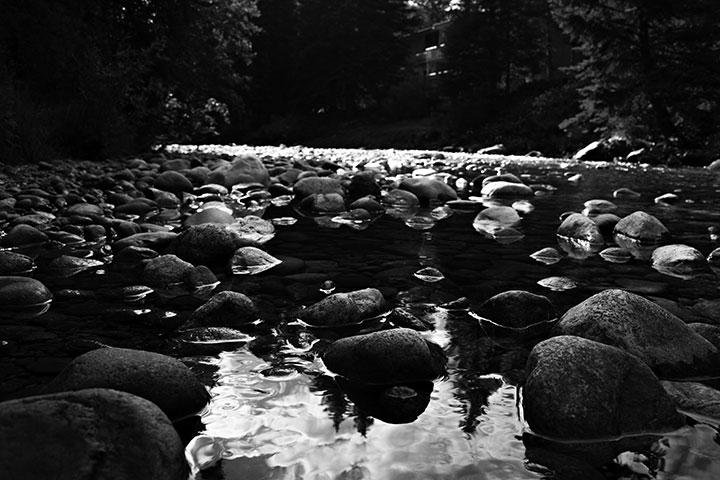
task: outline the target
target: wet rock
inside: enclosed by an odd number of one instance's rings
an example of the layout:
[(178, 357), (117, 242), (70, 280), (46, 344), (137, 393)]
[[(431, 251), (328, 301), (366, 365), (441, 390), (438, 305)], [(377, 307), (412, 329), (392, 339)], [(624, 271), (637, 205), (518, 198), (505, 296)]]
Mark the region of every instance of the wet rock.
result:
[(229, 212), (224, 209), (218, 208), (206, 208), (199, 212), (192, 214), (184, 221), (183, 225), (187, 227), (189, 226), (198, 225), (209, 223), (224, 224), (232, 224), (237, 220)]
[(720, 325), (704, 323), (689, 323), (688, 326), (694, 331), (700, 335), (707, 340), (717, 348), (720, 349)]
[(187, 280), (195, 269), (192, 264), (183, 260), (172, 254), (166, 254), (150, 259), (145, 262), (141, 277), (143, 282), (154, 289), (163, 290), (172, 290), (176, 288), (184, 289)]
[(509, 196), (533, 196), (534, 194), (533, 190), (528, 186), (522, 183), (509, 182), (503, 181), (493, 181), (484, 185), (481, 190), (481, 195), (491, 198)]
[(273, 268), (283, 262), (264, 251), (258, 248), (249, 246), (250, 247), (242, 247), (235, 251), (230, 261), (230, 268), (233, 274), (245, 274), (254, 275)]
[(299, 204), (299, 208), (305, 211), (319, 214), (338, 213), (342, 212), (346, 210), (345, 203), (342, 195), (335, 193), (329, 193), (327, 194), (314, 194), (304, 197)]
[(145, 232), (136, 234), (120, 239), (112, 244), (112, 249), (114, 252), (118, 252), (130, 246), (137, 247), (148, 248), (160, 252), (164, 251), (178, 235), (177, 233), (164, 231), (158, 231), (154, 232)]
[(669, 238), (669, 231), (657, 218), (643, 211), (637, 211), (619, 220), (615, 227), (614, 232), (617, 241), (617, 236), (623, 236), (636, 241), (646, 244), (657, 244), (662, 242)]
[(482, 327), (488, 333), (498, 335), (510, 335), (525, 339), (549, 333), (553, 323), (558, 318), (554, 307), (547, 297), (520, 290), (510, 290), (496, 295), (482, 303), (473, 313), (478, 316)]
[(416, 330), (397, 328), (343, 338), (334, 342), (322, 356), (323, 361), (330, 370), (352, 381), (367, 384), (397, 384), (407, 382), (433, 380), (443, 374), (444, 364), (443, 352), (435, 345), (431, 345)]
[(429, 325), (418, 318), (406, 309), (398, 307), (393, 309), (387, 317), (387, 320), (398, 327), (408, 328), (419, 331), (427, 331), (431, 329)]
[(297, 181), (293, 187), (293, 191), (297, 198), (301, 199), (313, 195), (319, 194), (323, 195), (332, 194), (337, 194), (344, 198), (345, 196), (345, 190), (339, 179), (327, 177), (306, 177)]
[(348, 197), (350, 201), (354, 201), (362, 197), (380, 197), (381, 193), (380, 187), (377, 181), (375, 172), (369, 171), (365, 171), (353, 175), (347, 189), (348, 189)]
[(82, 390), (89, 388), (106, 388), (129, 393), (146, 399), (156, 404), (173, 422), (202, 411), (209, 400), (209, 394), (190, 369), (179, 360), (159, 353), (123, 348), (100, 348), (86, 353), (72, 360), (60, 374), (51, 381), (47, 387), (47, 393)]
[(111, 265), (114, 270), (122, 272), (129, 272), (135, 270), (139, 273), (142, 269), (147, 261), (151, 259), (160, 256), (158, 252), (150, 248), (133, 246), (129, 246), (121, 250), (114, 255)]
[(182, 480), (189, 474), (182, 441), (165, 414), (154, 404), (135, 395), (107, 389), (89, 389), (80, 391), (30, 397), (0, 403), (0, 466), (6, 478), (30, 480), (53, 479), (66, 480), (88, 478), (115, 480)]
[(29, 256), (10, 251), (0, 251), (0, 275), (14, 275), (31, 272), (35, 267), (34, 260)]
[(350, 202), (349, 208), (350, 210), (357, 209), (362, 209), (370, 213), (371, 215), (380, 213), (384, 210), (381, 203), (372, 196), (365, 196), (357, 199), (351, 203)]
[(308, 324), (319, 327), (334, 327), (357, 323), (380, 314), (386, 310), (386, 305), (383, 295), (377, 288), (367, 288), (350, 292), (332, 294), (318, 302), (302, 309), (297, 314), (297, 318)]
[(678, 278), (688, 279), (711, 272), (710, 267), (706, 259), (700, 251), (690, 246), (678, 244), (674, 244), (656, 248), (652, 254), (652, 267), (661, 273)]
[(85, 202), (81, 202), (69, 206), (65, 212), (65, 216), (78, 215), (91, 217), (94, 216), (102, 216), (104, 213), (103, 209), (98, 205), (93, 204)]
[(492, 236), (507, 228), (517, 226), (522, 220), (516, 210), (510, 207), (502, 206), (489, 207), (479, 212), (473, 220), (473, 228), (480, 233)]
[(30, 318), (38, 316), (46, 312), (53, 297), (52, 292), (41, 282), (35, 279), (21, 276), (0, 276), (0, 306), (2, 306), (0, 313), (0, 320), (6, 317), (13, 318)]
[(613, 198), (630, 199), (636, 199), (641, 197), (640, 193), (626, 187), (622, 187), (617, 189), (613, 192)]
[(475, 190), (479, 190), (483, 187), (490, 183), (500, 181), (504, 182), (522, 184), (524, 183), (519, 177), (514, 174), (510, 173), (503, 173), (484, 177), (480, 176), (472, 180), (473, 187)]
[(249, 297), (242, 293), (231, 291), (223, 291), (214, 295), (204, 304), (195, 310), (188, 321), (182, 328), (215, 326), (228, 327), (235, 327), (249, 324), (258, 320), (258, 311), (253, 301)]
[(711, 418), (716, 420), (720, 420), (720, 391), (703, 384), (695, 382), (681, 382), (663, 381), (662, 384), (665, 390), (675, 402), (678, 408), (685, 412)]
[(240, 184), (259, 183), (266, 187), (270, 184), (270, 176), (267, 169), (260, 159), (253, 155), (241, 155), (234, 158), (230, 164), (221, 166), (212, 171), (207, 178), (207, 183), (213, 183), (223, 185), (228, 188)]
[(708, 263), (715, 272), (720, 274), (720, 248), (716, 248), (708, 255), (707, 260)]
[(441, 181), (430, 177), (415, 177), (405, 179), (399, 184), (399, 189), (412, 192), (418, 199), (422, 205), (426, 205), (432, 202), (443, 202), (458, 199), (457, 194), (453, 188)]
[(618, 348), (575, 336), (560, 336), (543, 341), (533, 348), (527, 363), (528, 376), (524, 386), (522, 395), (525, 418), (535, 433), (558, 440), (594, 440), (616, 438), (620, 436), (671, 431), (685, 425), (684, 417), (678, 413), (672, 400), (665, 392), (657, 378), (646, 364), (636, 357)]
[(42, 244), (48, 241), (49, 237), (43, 232), (32, 226), (24, 224), (18, 224), (11, 229), (6, 235), (0, 238), (0, 246), (6, 248), (30, 246)]
[(561, 318), (554, 330), (559, 335), (574, 335), (618, 347), (638, 357), (652, 368), (661, 378), (684, 378), (703, 375), (712, 376), (719, 373), (717, 363), (718, 351), (712, 344), (692, 330), (680, 319), (656, 304), (638, 295), (622, 290), (610, 289), (594, 295), (568, 310)]
[(573, 213), (567, 216), (558, 228), (556, 235), (589, 245), (594, 248), (601, 247), (605, 243), (601, 232), (596, 223), (586, 216), (579, 213)]
[(152, 200), (145, 198), (138, 198), (127, 203), (116, 206), (113, 211), (115, 215), (130, 217), (142, 217), (158, 209), (157, 204)]
[(604, 237), (611, 238), (613, 234), (615, 226), (616, 226), (620, 219), (620, 217), (612, 213), (602, 213), (592, 218), (601, 233)]
[(230, 225), (224, 225), (212, 223), (191, 226), (179, 234), (168, 247), (167, 252), (175, 254), (180, 258), (196, 265), (201, 264), (208, 266), (226, 265), (237, 249), (244, 246), (258, 246), (257, 240), (250, 236), (244, 236), (242, 230), (230, 228)]
[(584, 213), (589, 216), (594, 215), (605, 213), (610, 213), (617, 210), (617, 205), (607, 200), (601, 199), (593, 199), (585, 202), (584, 205), (585, 209)]

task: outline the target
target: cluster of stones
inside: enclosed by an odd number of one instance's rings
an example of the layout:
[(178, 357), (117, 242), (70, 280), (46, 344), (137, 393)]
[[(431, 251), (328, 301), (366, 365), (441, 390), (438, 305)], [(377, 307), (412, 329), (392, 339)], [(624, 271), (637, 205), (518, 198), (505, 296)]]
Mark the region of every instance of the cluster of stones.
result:
[[(274, 234), (274, 224), (254, 214), (271, 202), (291, 198), (298, 210), (316, 216), (337, 216), (351, 220), (371, 219), (387, 209), (446, 203), (464, 208), (454, 188), (432, 175), (417, 175), (394, 183), (375, 173), (384, 166), (366, 164), (361, 172), (342, 175), (340, 164), (299, 162), (272, 169), (257, 157), (244, 155), (233, 159), (212, 159), (199, 165), (186, 158), (149, 162), (138, 159), (109, 174), (88, 163), (85, 173), (75, 169), (62, 172), (71, 183), (55, 175), (26, 188), (6, 187), (0, 197), (0, 220), (9, 227), (0, 240), (0, 303), (21, 316), (42, 315), (48, 308), (53, 294), (32, 275), (34, 259), (20, 252), (41, 245), (66, 245), (105, 242), (113, 249), (110, 268), (138, 279), (162, 296), (193, 295), (204, 300), (180, 329), (244, 327), (258, 320), (258, 308), (248, 295), (219, 287), (222, 274), (257, 273), (282, 263), (262, 249)], [(523, 291), (507, 291), (488, 300), (471, 312), (483, 331), (495, 336), (514, 336), (534, 344), (527, 361), (523, 397), (524, 415), (534, 433), (562, 441), (603, 440), (675, 429), (686, 423), (678, 408), (716, 417), (719, 413), (706, 408), (720, 393), (704, 385), (661, 381), (718, 376), (720, 328), (706, 324), (688, 324), (648, 299), (620, 290), (606, 290), (569, 309), (559, 320), (548, 298)], [(182, 362), (152, 352), (100, 347), (76, 358), (47, 388), (47, 394), (0, 403), (0, 443), (9, 446), (0, 452), (0, 462), (9, 476), (20, 478), (79, 478), (89, 473), (104, 478), (182, 478), (188, 474), (182, 443), (172, 423), (198, 413), (209, 401), (208, 393)], [(427, 408), (433, 380), (444, 374), (446, 359), (441, 349), (418, 333), (431, 327), (402, 308), (389, 308), (380, 289), (370, 288), (333, 294), (296, 312), (296, 318), (316, 329), (343, 329), (383, 316), (394, 328), (342, 337), (329, 345), (320, 356), (349, 397), (375, 416), (390, 422), (410, 422)], [(605, 252), (608, 258), (651, 260), (656, 270), (681, 277), (710, 273), (719, 266), (720, 252), (712, 252), (707, 258), (687, 245), (667, 245), (669, 232), (659, 220), (641, 211), (619, 218), (611, 201), (586, 202), (584, 213), (568, 213), (557, 230), (560, 246), (569, 256), (582, 258), (603, 251), (611, 236), (619, 251)], [(473, 227), (499, 241), (515, 238), (525, 204), (514, 207), (492, 206), (476, 215)], [(518, 177), (506, 174), (472, 179), (470, 187), (485, 198), (538, 196), (548, 193), (547, 185), (525, 185)], [(52, 261), (58, 270), (97, 268), (102, 262), (62, 254)], [(29, 443), (16, 441), (16, 431), (43, 431)], [(615, 198), (636, 194), (624, 189)]]

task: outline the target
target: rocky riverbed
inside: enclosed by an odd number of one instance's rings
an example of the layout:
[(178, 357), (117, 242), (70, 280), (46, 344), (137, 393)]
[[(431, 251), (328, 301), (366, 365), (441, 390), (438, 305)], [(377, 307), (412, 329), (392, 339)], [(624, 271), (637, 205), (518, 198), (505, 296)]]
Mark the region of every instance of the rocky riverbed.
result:
[[(101, 478), (241, 478), (249, 472), (222, 466), (233, 459), (263, 457), (263, 475), (303, 475), (297, 462), (276, 463), (301, 445), (324, 446), (338, 459), (347, 418), (366, 441), (380, 425), (426, 425), (428, 434), (450, 428), (440, 420), (458, 414), (451, 434), (478, 437), (493, 395), (511, 392), (522, 413), (513, 417), (521, 445), (496, 465), (499, 478), (538, 478), (550, 471), (560, 478), (621, 478), (623, 468), (665, 479), (690, 469), (699, 478), (710, 478), (720, 467), (718, 445), (702, 445), (710, 464), (678, 460), (681, 448), (667, 448), (668, 438), (702, 438), (720, 422), (718, 379), (720, 375), (719, 176), (710, 169), (657, 169), (650, 166), (450, 152), (318, 149), (300, 147), (176, 146), (164, 152), (117, 160), (44, 162), (36, 165), (2, 166), (0, 173), (0, 359), (0, 440), (11, 447), (0, 452), (0, 467), (18, 478), (43, 478), (55, 471), (63, 478), (81, 478), (89, 471)], [(407, 466), (374, 456), (303, 465), (306, 472), (387, 479)], [(318, 399), (332, 424), (322, 442), (307, 441), (314, 427), (300, 421), (283, 426), (296, 389), (303, 389), (305, 410)], [(457, 443), (446, 471), (424, 462), (419, 470), (449, 477), (470, 466)], [(509, 435), (494, 443), (517, 444)], [(223, 373), (227, 361), (235, 362), (231, 373)]]

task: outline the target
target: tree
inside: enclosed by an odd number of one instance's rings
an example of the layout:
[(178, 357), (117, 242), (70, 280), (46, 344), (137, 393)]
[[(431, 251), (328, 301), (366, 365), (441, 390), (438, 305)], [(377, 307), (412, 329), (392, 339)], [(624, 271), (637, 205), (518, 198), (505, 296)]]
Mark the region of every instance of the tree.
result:
[(400, 38), (411, 28), (408, 6), (404, 0), (339, 0), (332, 2), (321, 0), (301, 0), (299, 10), (298, 61), (294, 77), (296, 90), (294, 96), (297, 110), (307, 112), (320, 111), (350, 112), (372, 105), (398, 78), (405, 64), (406, 51)]
[(717, 27), (720, 17), (715, 4), (708, 0), (673, 1), (627, 0), (551, 0), (552, 13), (557, 22), (582, 54), (584, 59), (569, 70), (576, 80), (582, 99), (580, 113), (565, 122), (565, 126), (603, 134), (647, 135), (658, 138), (676, 140), (681, 144), (692, 144), (708, 133), (708, 129), (717, 117), (720, 95), (714, 83), (720, 71), (720, 32)]
[(100, 3), (87, 0), (59, 0), (52, 2), (28, 0), (21, 2), (5, 2), (0, 23), (0, 68), (5, 74), (0, 82), (1, 125), (4, 136), (0, 148), (11, 155), (29, 158), (65, 155), (89, 157), (137, 150), (161, 139), (181, 140), (189, 135), (203, 134), (230, 109), (242, 108), (241, 90), (251, 52), (250, 33), (254, 30), (255, 0), (108, 0)]

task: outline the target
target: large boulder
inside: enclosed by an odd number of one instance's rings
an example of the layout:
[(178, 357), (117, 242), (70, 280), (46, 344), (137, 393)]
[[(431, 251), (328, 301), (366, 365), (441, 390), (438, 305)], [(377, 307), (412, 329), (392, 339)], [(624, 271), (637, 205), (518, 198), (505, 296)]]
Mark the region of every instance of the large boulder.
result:
[(684, 417), (676, 410), (675, 405), (649, 367), (638, 358), (618, 348), (575, 336), (559, 336), (544, 341), (535, 346), (530, 355), (527, 365), (528, 376), (525, 383), (522, 396), (525, 418), (533, 432), (557, 440), (571, 441), (612, 439), (624, 436), (671, 431), (685, 425)]
[(258, 183), (267, 187), (270, 183), (270, 176), (267, 169), (260, 159), (252, 155), (240, 155), (234, 159), (230, 164), (221, 165), (210, 173), (207, 179), (207, 183), (219, 184), (229, 188), (235, 185), (242, 184)]
[(454, 189), (445, 183), (437, 179), (430, 177), (415, 177), (405, 179), (400, 183), (399, 188), (403, 190), (409, 191), (416, 195), (421, 204), (427, 205), (432, 202), (444, 202), (457, 199), (458, 197)]
[(203, 409), (209, 400), (209, 393), (186, 365), (174, 358), (157, 353), (139, 350), (119, 348), (100, 348), (86, 353), (72, 360), (48, 385), (47, 392), (51, 393), (80, 390), (91, 388), (106, 388), (130, 393), (149, 400), (158, 406), (173, 421), (196, 414)]
[(575, 335), (620, 348), (638, 357), (653, 369), (661, 378), (686, 378), (692, 376), (713, 376), (720, 373), (718, 365), (718, 350), (710, 342), (694, 331), (683, 321), (665, 309), (641, 296), (623, 290), (611, 289), (594, 295), (568, 310), (561, 318), (554, 330), (559, 335)]
[(433, 380), (443, 374), (445, 361), (441, 350), (436, 346), (431, 345), (417, 331), (404, 328), (397, 328), (343, 338), (334, 342), (322, 356), (323, 362), (333, 372), (354, 382), (366, 384), (400, 384), (408, 382)]
[(4, 478), (30, 480), (65, 480), (99, 479), (108, 480), (185, 480), (189, 474), (182, 441), (165, 414), (154, 403), (128, 393), (104, 389), (88, 389), (79, 391), (29, 397), (0, 403), (0, 469)]
[(304, 322), (311, 325), (321, 327), (335, 327), (358, 323), (365, 319), (379, 315), (386, 310), (386, 303), (382, 294), (377, 288), (367, 288), (350, 292), (332, 294), (314, 304), (304, 308), (297, 312), (297, 317)]

